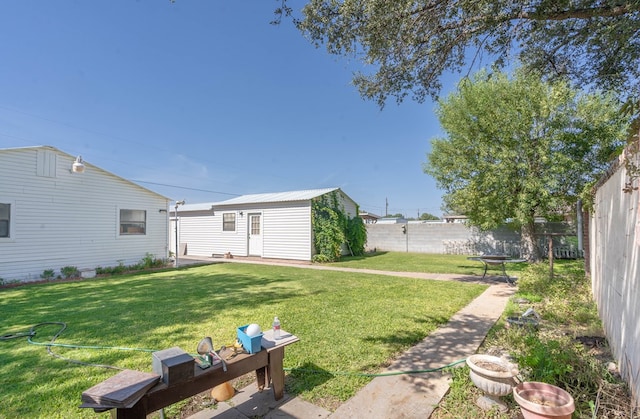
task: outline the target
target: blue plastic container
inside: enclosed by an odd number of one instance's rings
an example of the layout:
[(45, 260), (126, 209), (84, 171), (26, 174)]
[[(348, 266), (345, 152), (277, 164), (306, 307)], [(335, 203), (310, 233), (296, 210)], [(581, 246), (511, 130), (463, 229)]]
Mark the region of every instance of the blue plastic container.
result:
[(263, 333), (252, 337), (248, 336), (245, 332), (249, 325), (245, 325), (237, 328), (237, 336), (241, 343), (243, 347), (248, 353), (253, 354), (258, 352), (262, 350), (261, 344), (261, 340), (263, 336)]

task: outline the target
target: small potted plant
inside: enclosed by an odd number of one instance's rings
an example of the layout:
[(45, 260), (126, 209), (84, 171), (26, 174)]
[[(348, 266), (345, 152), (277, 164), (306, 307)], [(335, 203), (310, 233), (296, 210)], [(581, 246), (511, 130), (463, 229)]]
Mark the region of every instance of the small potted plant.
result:
[(574, 399), (568, 392), (556, 386), (550, 384), (539, 382), (522, 382), (512, 389), (515, 401), (520, 405), (522, 414), (525, 419), (570, 419), (575, 409)]
[(474, 354), (467, 358), (466, 362), (470, 369), (470, 377), (472, 382), (486, 394), (478, 398), (476, 404), (484, 410), (489, 410), (496, 408), (501, 412), (505, 413), (508, 409), (506, 404), (498, 397), (508, 395), (516, 384), (515, 377), (519, 372), (516, 366), (498, 357), (485, 354)]

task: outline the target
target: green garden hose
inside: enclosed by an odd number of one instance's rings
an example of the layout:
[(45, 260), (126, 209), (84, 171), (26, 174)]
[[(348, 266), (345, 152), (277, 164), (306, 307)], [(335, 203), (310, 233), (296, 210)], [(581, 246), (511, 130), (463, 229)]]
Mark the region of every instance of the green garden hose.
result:
[[(34, 345), (47, 346), (47, 352), (52, 356), (66, 361), (72, 363), (85, 366), (91, 366), (110, 369), (123, 370), (123, 368), (104, 364), (87, 363), (64, 357), (53, 352), (51, 347), (60, 347), (78, 349), (99, 349), (103, 350), (107, 349), (149, 352), (155, 352), (155, 350), (150, 349), (122, 347), (100, 346), (96, 346), (78, 345), (55, 343), (55, 341), (67, 327), (67, 324), (63, 322), (42, 322), (32, 326), (28, 332), (21, 332), (11, 333), (0, 336), (0, 341), (13, 339), (28, 336), (27, 342)], [(36, 328), (47, 325), (57, 325), (61, 328), (57, 331), (49, 342), (36, 342), (32, 339), (36, 334)]]
[[(27, 332), (19, 332), (11, 333), (0, 336), (0, 341), (26, 337), (29, 344), (47, 347), (47, 352), (52, 356), (74, 364), (120, 370), (124, 368), (102, 364), (87, 363), (64, 357), (53, 352), (51, 347), (59, 347), (77, 349), (108, 350), (136, 351), (147, 352), (156, 352), (157, 350), (151, 349), (94, 345), (81, 345), (56, 343), (55, 341), (63, 332), (67, 328), (67, 324), (63, 322), (44, 322), (33, 325)], [(305, 372), (338, 376), (378, 377), (436, 372), (456, 365), (465, 362), (467, 358), (461, 359), (440, 367), (420, 370), (398, 371), (383, 373), (342, 372), (342, 371), (335, 372), (320, 370), (297, 368), (284, 368), (285, 371), (294, 372)], [(36, 334), (36, 329), (46, 325), (57, 325), (61, 327), (54, 335), (49, 342), (37, 342), (32, 339)]]

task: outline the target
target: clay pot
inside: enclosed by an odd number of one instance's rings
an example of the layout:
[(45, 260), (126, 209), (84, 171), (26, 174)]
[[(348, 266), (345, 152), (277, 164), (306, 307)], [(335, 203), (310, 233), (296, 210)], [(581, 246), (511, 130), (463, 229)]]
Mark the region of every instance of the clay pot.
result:
[(218, 401), (225, 401), (233, 397), (235, 393), (235, 390), (229, 381), (221, 384), (214, 387), (211, 391), (211, 396)]
[(522, 382), (513, 389), (514, 400), (520, 405), (522, 414), (525, 419), (570, 419), (575, 409), (574, 399), (568, 392), (556, 386), (545, 383), (537, 382)]

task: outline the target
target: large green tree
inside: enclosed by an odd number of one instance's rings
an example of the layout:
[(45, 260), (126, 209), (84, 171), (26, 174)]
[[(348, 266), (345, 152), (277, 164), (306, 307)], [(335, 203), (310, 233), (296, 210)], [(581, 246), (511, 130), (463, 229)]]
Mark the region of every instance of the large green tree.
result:
[[(464, 71), (474, 61), (486, 54), (490, 60), (503, 64), (514, 58), (548, 76), (569, 76), (582, 84), (596, 84), (605, 90), (623, 87), (626, 92), (638, 87), (640, 76), (640, 0), (532, 0), (528, 1), (492, 0), (311, 0), (304, 6), (302, 17), (295, 22), (304, 35), (317, 46), (325, 45), (331, 54), (355, 57), (371, 67), (353, 77), (362, 97), (375, 100), (382, 107), (390, 96), (401, 102), (408, 94), (418, 101), (422, 101), (428, 96), (437, 97), (441, 87), (439, 79), (443, 71)], [(283, 4), (275, 11), (278, 18), (293, 12), (286, 0), (276, 0)]]
[(507, 223), (521, 229), (525, 253), (532, 259), (538, 259), (539, 253), (535, 243), (535, 216), (552, 217), (569, 211), (582, 191), (607, 164), (624, 141), (627, 122), (620, 114), (618, 101), (614, 97), (597, 94), (581, 94), (564, 82), (545, 82), (538, 75), (518, 69), (511, 78), (500, 72), (490, 74), (482, 71), (470, 79), (464, 79), (459, 85), (458, 90), (439, 102), (437, 114), (446, 137), (432, 139), (432, 151), (428, 155), (424, 171), (434, 177), (439, 187), (445, 191), (444, 200), (446, 206), (468, 216), (471, 224), (488, 229)]

